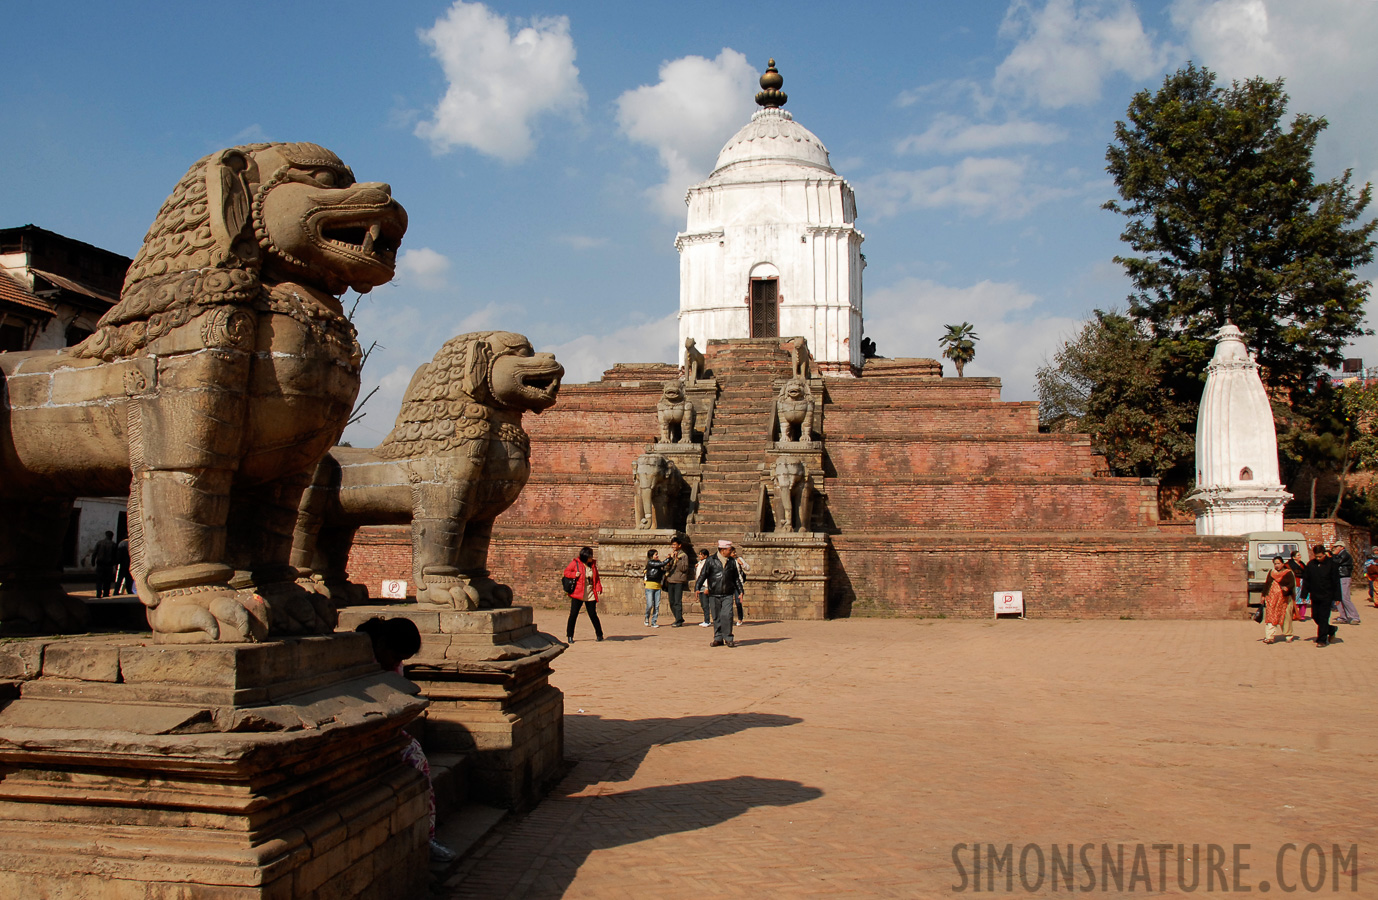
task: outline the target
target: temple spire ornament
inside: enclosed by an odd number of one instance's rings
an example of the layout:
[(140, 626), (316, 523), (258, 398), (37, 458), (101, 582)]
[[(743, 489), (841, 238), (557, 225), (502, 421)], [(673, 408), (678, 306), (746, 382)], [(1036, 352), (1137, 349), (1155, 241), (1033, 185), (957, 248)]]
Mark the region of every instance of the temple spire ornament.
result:
[(760, 77), (759, 82), (763, 90), (755, 95), (755, 103), (764, 108), (781, 108), (787, 103), (788, 95), (779, 89), (783, 86), (783, 78), (777, 70), (775, 61), (772, 57), (768, 62), (768, 67), (765, 73)]

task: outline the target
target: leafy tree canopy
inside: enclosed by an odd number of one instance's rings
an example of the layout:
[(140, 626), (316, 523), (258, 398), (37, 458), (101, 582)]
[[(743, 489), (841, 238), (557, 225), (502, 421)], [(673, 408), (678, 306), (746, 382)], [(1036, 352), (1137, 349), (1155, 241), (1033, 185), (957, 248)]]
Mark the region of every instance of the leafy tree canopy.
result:
[(1123, 199), (1104, 206), (1129, 218), (1121, 237), (1137, 255), (1117, 257), (1134, 284), (1129, 313), (1142, 322), (1168, 355), (1194, 368), (1163, 373), (1182, 387), (1200, 371), (1193, 363), (1209, 359), (1214, 331), (1232, 320), (1244, 333), (1271, 386), (1295, 388), (1310, 384), (1323, 369), (1339, 365), (1346, 342), (1367, 332), (1362, 324), (1367, 283), (1359, 280), (1353, 270), (1373, 260), (1375, 222), (1356, 224), (1370, 201), (1370, 185), (1352, 190), (1349, 171), (1338, 179), (1317, 182), (1312, 167), (1314, 144), (1327, 121), (1302, 113), (1283, 126), (1288, 99), (1281, 80), (1252, 79), (1219, 87), (1211, 71), (1190, 64), (1168, 77), (1156, 95), (1144, 90), (1134, 96), (1107, 152), (1108, 168)]

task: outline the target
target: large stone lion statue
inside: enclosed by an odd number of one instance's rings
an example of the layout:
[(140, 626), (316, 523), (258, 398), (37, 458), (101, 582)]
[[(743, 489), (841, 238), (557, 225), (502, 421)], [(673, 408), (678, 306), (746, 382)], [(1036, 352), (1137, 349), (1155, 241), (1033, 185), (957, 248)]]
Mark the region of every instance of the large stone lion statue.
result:
[(217, 151), (193, 165), (161, 208), (126, 276), (120, 299), (85, 342), (65, 350), (0, 354), (6, 392), (0, 425), (0, 627), (16, 632), (79, 628), (80, 606), (60, 588), (60, 551), (73, 497), (129, 494), (130, 554), (137, 591), (159, 642), (250, 641), (278, 634), (329, 631), (335, 618), (327, 600), (297, 585), (289, 558), (299, 499), (323, 454), (338, 440), (359, 388), (360, 350), (337, 297), (348, 288), (364, 292), (391, 280), (407, 217), (385, 183), (360, 183), (333, 152), (311, 143), (260, 143)]
[(815, 403), (809, 391), (807, 382), (794, 379), (787, 382), (781, 387), (776, 402), (779, 442), (804, 442), (812, 440), (812, 427), (814, 416)]
[(452, 338), (412, 378), (394, 429), (376, 449), (335, 447), (323, 461), (300, 509), (293, 560), (302, 574), (311, 574), (338, 600), (357, 603), (368, 597), (366, 588), (348, 583), (346, 564), (356, 529), (363, 525), (412, 524), (413, 575), (417, 600), (465, 609), (512, 604), (512, 589), (491, 579), (487, 559), (494, 519), (516, 500), (529, 478), (529, 440), (521, 425), (523, 413), (544, 411), (555, 403), (564, 370), (551, 353), (534, 353), (526, 336), (507, 332), (478, 332)]
[(696, 412), (693, 402), (686, 396), (683, 383), (679, 381), (666, 381), (663, 385), (662, 395), (657, 404), (657, 415), (659, 430), (659, 442), (664, 443), (693, 443)]

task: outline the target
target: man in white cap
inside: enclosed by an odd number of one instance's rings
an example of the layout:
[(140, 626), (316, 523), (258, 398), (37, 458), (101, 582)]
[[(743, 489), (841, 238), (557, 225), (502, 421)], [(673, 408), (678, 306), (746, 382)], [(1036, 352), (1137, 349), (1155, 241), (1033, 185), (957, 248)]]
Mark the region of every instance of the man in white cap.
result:
[(718, 540), (718, 554), (708, 558), (696, 580), (696, 590), (707, 590), (710, 610), (714, 613), (715, 636), (710, 646), (736, 647), (733, 636), (734, 599), (743, 582), (737, 562), (732, 556), (733, 542), (726, 540)]
[(1335, 541), (1331, 551), (1339, 572), (1341, 587), (1338, 607), (1338, 615), (1335, 620), (1337, 623), (1356, 625), (1360, 624), (1359, 612), (1352, 600), (1351, 593), (1354, 560), (1342, 541)]

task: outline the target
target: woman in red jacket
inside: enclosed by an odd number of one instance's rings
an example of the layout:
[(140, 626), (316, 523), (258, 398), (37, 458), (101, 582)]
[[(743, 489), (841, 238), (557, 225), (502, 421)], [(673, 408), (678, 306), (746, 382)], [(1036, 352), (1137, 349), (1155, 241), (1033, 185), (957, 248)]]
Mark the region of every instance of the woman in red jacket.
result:
[(574, 589), (568, 592), (571, 599), (571, 607), (566, 629), (568, 643), (574, 643), (574, 631), (581, 603), (585, 608), (596, 633), (596, 640), (603, 641), (603, 633), (595, 605), (603, 588), (599, 577), (593, 550), (587, 546), (581, 548), (577, 557), (571, 561), (564, 571), (563, 577), (575, 579)]

